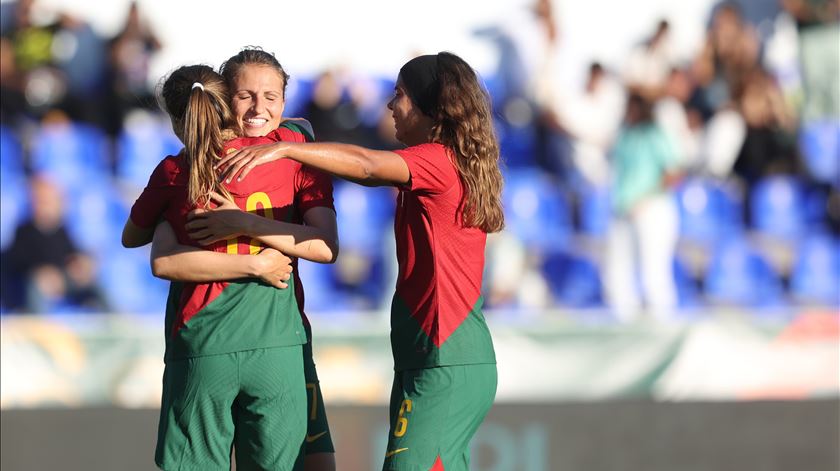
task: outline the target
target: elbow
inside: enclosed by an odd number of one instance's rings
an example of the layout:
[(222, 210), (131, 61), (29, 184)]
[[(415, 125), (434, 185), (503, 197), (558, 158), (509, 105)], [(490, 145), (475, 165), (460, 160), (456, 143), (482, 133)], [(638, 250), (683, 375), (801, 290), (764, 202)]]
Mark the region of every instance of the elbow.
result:
[(375, 181), (379, 173), (378, 162), (377, 160), (366, 155), (361, 155), (359, 158), (359, 164), (361, 168), (359, 178), (360, 182), (368, 182)]
[(333, 264), (337, 259), (339, 251), (338, 242), (334, 240), (324, 240), (322, 244), (318, 244), (317, 251), (313, 255), (313, 261), (324, 264)]
[(124, 248), (136, 248), (141, 246), (136, 239), (132, 238), (126, 231), (124, 231), (121, 238), (121, 243)]
[(163, 279), (170, 280), (172, 279), (171, 272), (170, 264), (166, 257), (156, 257), (151, 260), (151, 269), (153, 276)]

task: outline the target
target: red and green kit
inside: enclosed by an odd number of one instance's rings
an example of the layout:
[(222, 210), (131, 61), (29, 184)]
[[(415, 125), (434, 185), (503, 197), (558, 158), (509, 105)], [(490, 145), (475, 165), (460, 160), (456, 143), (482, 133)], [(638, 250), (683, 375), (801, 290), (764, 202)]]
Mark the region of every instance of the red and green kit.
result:
[[(279, 290), (253, 279), (205, 283), (173, 283), (166, 311), (166, 360), (262, 348), (304, 344), (306, 340), (303, 311), (303, 299), (295, 260), (293, 264), (295, 276), (290, 281), (290, 289)], [(331, 180), (329, 176), (305, 167), (289, 159), (282, 159), (255, 168), (246, 179), (225, 185), (241, 209), (284, 222), (302, 224), (302, 215), (308, 210), (318, 206), (333, 208)], [(131, 220), (140, 227), (153, 228), (162, 217), (171, 224), (181, 245), (199, 246), (189, 236), (184, 228), (187, 214), (194, 208), (187, 198), (188, 167), (181, 156), (169, 156), (160, 163), (152, 174), (148, 185), (135, 203), (131, 211)], [(305, 136), (293, 126), (279, 128), (267, 136), (258, 138), (239, 138), (226, 142), (225, 153), (247, 146), (282, 141), (304, 142)], [(203, 248), (218, 252), (236, 254), (255, 254), (262, 248), (259, 243), (246, 236), (219, 242)]]
[(481, 290), (486, 234), (478, 228), (465, 228), (461, 215), (463, 188), (451, 150), (442, 145), (428, 143), (396, 151), (410, 169), (410, 183), (399, 189), (395, 227), (399, 272), (391, 313), (391, 341), (395, 365), (395, 377), (391, 398), (391, 426), (384, 470), (427, 470), (439, 465), (449, 469), (460, 469), (469, 461), (469, 442), (492, 405), (496, 389), (495, 355), (491, 337), (483, 315)]
[[(301, 349), (308, 342), (309, 326), (303, 312), (303, 294), (295, 262), (289, 289), (277, 289), (255, 278), (209, 283), (172, 282), (165, 317), (166, 365), (156, 461), (162, 469), (229, 469), (231, 443), (235, 443), (237, 462), (248, 463), (259, 469), (291, 469), (295, 462), (300, 463), (308, 426), (328, 433), (322, 439), (324, 451), (332, 451), (325, 415), (317, 425), (310, 415), (308, 383), (318, 384), (312, 361), (304, 362), (304, 351), (311, 356), (311, 349)], [(333, 207), (331, 178), (325, 174), (304, 167), (294, 161), (283, 159), (255, 168), (246, 179), (225, 185), (237, 205), (243, 210), (280, 221), (301, 224), (306, 211), (315, 207)], [(131, 219), (138, 226), (151, 229), (162, 219), (170, 223), (180, 244), (198, 246), (185, 231), (186, 215), (196, 207), (187, 200), (188, 169), (182, 156), (169, 156), (159, 164), (131, 211)], [(282, 141), (304, 142), (307, 138), (296, 125), (284, 125), (265, 137), (233, 139), (225, 144), (225, 153), (247, 146)], [(245, 236), (215, 243), (203, 248), (217, 252), (242, 255), (257, 253), (263, 246)]]

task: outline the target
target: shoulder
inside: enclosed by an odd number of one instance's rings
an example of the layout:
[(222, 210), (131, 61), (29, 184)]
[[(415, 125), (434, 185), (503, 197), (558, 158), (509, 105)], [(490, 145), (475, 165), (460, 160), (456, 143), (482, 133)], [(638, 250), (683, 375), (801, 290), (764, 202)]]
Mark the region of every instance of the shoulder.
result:
[(295, 122), (285, 121), (276, 129), (270, 133), (267, 137), (271, 137), (273, 141), (293, 142), (297, 142), (301, 143), (306, 142), (312, 142), (314, 139), (309, 131)]
[(167, 156), (159, 163), (153, 172), (149, 182), (150, 185), (161, 186), (171, 186), (181, 184), (183, 179), (188, 176), (188, 171), (186, 168), (186, 163), (183, 157), (179, 155), (177, 156)]
[(422, 157), (428, 159), (442, 159), (449, 160), (451, 150), (447, 147), (438, 143), (425, 143), (393, 151), (402, 157)]

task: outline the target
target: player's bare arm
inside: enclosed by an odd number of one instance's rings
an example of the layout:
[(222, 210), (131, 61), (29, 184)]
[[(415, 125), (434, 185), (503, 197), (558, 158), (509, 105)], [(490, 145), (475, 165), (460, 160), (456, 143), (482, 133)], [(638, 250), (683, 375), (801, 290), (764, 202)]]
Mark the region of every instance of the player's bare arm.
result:
[(295, 143), (280, 142), (270, 144), (246, 147), (225, 157), (217, 165), (225, 170), (226, 179), (231, 182), (233, 178), (243, 179), (254, 167), (282, 158), (289, 158), (316, 169), (368, 186), (403, 185), (409, 183), (410, 175), (408, 167), (400, 156), (390, 151), (379, 151), (349, 144), (333, 143)]
[(258, 239), (261, 243), (274, 248), (288, 255), (319, 263), (333, 263), (338, 255), (338, 238), (335, 212), (329, 208), (312, 208), (304, 214), (305, 225), (287, 223), (263, 217), (259, 215), (243, 211), (231, 201), (216, 193), (212, 193), (211, 198), (218, 206), (213, 209), (197, 209), (188, 214), (188, 222), (185, 226), (191, 237), (201, 244), (206, 245), (233, 237), (245, 235)]
[(168, 222), (163, 222), (155, 229), (151, 255), (151, 265), (153, 274), (157, 277), (173, 281), (202, 282), (222, 281), (250, 277), (259, 277), (272, 286), (279, 288), (288, 288), (287, 282), (292, 272), (291, 259), (278, 251), (268, 248), (255, 255), (241, 255), (220, 253), (178, 244), (174, 231)]
[(125, 223), (121, 238), (122, 244), (125, 248), (137, 248), (152, 242), (153, 234), (153, 229), (149, 229), (143, 228), (137, 225), (129, 218)]

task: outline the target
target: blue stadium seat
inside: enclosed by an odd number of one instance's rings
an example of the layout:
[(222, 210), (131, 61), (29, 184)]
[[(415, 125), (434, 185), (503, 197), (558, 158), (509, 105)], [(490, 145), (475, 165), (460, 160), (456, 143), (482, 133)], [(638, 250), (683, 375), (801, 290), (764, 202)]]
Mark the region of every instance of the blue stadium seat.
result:
[(91, 180), (87, 186), (67, 192), (67, 200), (65, 220), (69, 234), (75, 243), (82, 249), (90, 253), (94, 253), (119, 247), (122, 229), (129, 213), (129, 209), (119, 192), (115, 188), (111, 179), (106, 178), (99, 180)]
[[(382, 305), (382, 296), (386, 294), (384, 262), (383, 256), (347, 252), (343, 251), (335, 265), (321, 264), (304, 261), (300, 262), (298, 271), (305, 294), (305, 309), (307, 313), (326, 313), (353, 310), (376, 310)], [(363, 276), (353, 280), (343, 280), (341, 272), (344, 268)], [(350, 263), (349, 267), (341, 267), (346, 263)]]
[(0, 125), (0, 174), (5, 179), (6, 175), (22, 176), (24, 171), (23, 156), (20, 142), (11, 129), (4, 125)]
[(392, 225), (396, 195), (394, 190), (389, 187), (368, 188), (342, 180), (335, 180), (334, 185), (334, 198), (337, 215), (338, 232), (342, 250), (347, 249), (358, 250), (371, 254), (378, 253), (383, 243), (383, 237), (392, 237)]
[(675, 283), (677, 290), (679, 308), (696, 308), (703, 304), (700, 291), (693, 278), (686, 263), (679, 258), (675, 257), (673, 264), (673, 271)]
[(799, 136), (799, 147), (806, 167), (813, 178), (818, 181), (840, 186), (840, 120), (826, 120), (803, 123)]
[(610, 193), (608, 188), (604, 187), (597, 187), (590, 185), (580, 185), (578, 193), (580, 231), (584, 234), (592, 236), (601, 237), (605, 235), (610, 222), (612, 211), (612, 202)]
[(776, 307), (786, 304), (782, 282), (770, 265), (749, 243), (744, 237), (734, 236), (720, 241), (715, 248), (712, 258), (704, 279), (705, 295), (712, 303), (750, 307)]
[[(304, 78), (292, 77), (289, 81), (286, 91), (284, 115), (288, 117), (303, 117), (306, 106), (311, 99), (315, 84), (315, 80), (308, 78)], [(315, 130), (316, 135), (317, 140), (317, 130)]]
[(168, 155), (176, 155), (183, 147), (181, 142), (175, 135), (168, 124), (150, 117), (142, 120), (129, 121), (117, 140), (116, 174), (119, 179), (135, 187), (145, 187), (153, 170), (162, 159)]
[(765, 178), (759, 181), (752, 189), (750, 211), (752, 227), (765, 234), (787, 240), (793, 240), (800, 236), (807, 228), (808, 219), (807, 204), (807, 195), (801, 182), (796, 177), (779, 175)]
[(138, 249), (125, 249), (121, 248), (97, 253), (100, 266), (98, 281), (103, 290), (108, 304), (115, 312), (124, 313), (158, 314), (162, 316), (165, 311), (169, 282), (154, 277), (151, 272), (149, 260), (150, 246), (146, 246)]
[(737, 190), (715, 179), (697, 177), (686, 180), (680, 184), (676, 191), (676, 199), (680, 216), (680, 231), (681, 237), (692, 242), (708, 245), (722, 238), (741, 231), (743, 227), (743, 214), (741, 198)]
[(553, 297), (556, 303), (564, 307), (579, 308), (588, 308), (603, 307), (602, 286), (598, 268), (591, 260), (562, 250), (556, 250), (546, 255), (541, 266), (543, 275), (548, 284)]
[(824, 233), (817, 233), (805, 237), (799, 242), (796, 258), (790, 279), (790, 290), (794, 299), (800, 302), (830, 306), (840, 309), (840, 241)]
[(506, 174), (503, 201), (507, 229), (529, 248), (548, 251), (561, 245), (570, 237), (572, 230), (570, 205), (567, 198), (547, 176), (539, 171), (521, 169), (516, 171), (512, 170)]
[(502, 119), (496, 119), (494, 124), (498, 136), (501, 156), (507, 167), (512, 168), (528, 168), (537, 166), (537, 141), (536, 130), (533, 125), (529, 125), (519, 126), (509, 123)]
[(507, 99), (505, 79), (497, 74), (490, 74), (479, 77), (490, 97), (492, 108), (495, 114), (499, 114), (499, 111)]
[(28, 218), (31, 210), (29, 203), (29, 198), (28, 189), (26, 181), (22, 176), (18, 177), (4, 175), (3, 181), (0, 185), (0, 250), (6, 249), (13, 241), (16, 229), (22, 222)]
[(32, 157), (32, 168), (37, 173), (45, 173), (69, 190), (87, 185), (89, 180), (109, 176), (108, 141), (103, 131), (90, 125), (76, 123), (44, 125), (40, 128), (33, 140)]

